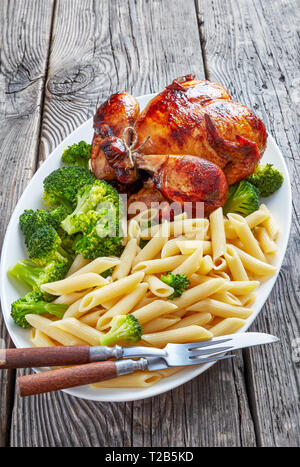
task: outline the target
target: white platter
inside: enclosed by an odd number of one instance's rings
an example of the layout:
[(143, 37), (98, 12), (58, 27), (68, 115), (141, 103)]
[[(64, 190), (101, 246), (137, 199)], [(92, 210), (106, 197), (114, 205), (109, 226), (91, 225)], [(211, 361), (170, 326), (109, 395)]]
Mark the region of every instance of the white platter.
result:
[[(81, 140), (91, 141), (93, 134), (93, 122), (92, 117), (72, 133), (56, 148), (35, 174), (22, 195), (14, 211), (7, 229), (1, 256), (1, 303), (5, 322), (10, 335), (16, 347), (30, 347), (29, 336), (29, 330), (25, 330), (15, 325), (10, 315), (10, 307), (11, 303), (27, 292), (18, 283), (7, 277), (7, 269), (18, 261), (26, 258), (26, 251), (18, 222), (20, 214), (26, 209), (36, 209), (42, 207), (43, 179), (52, 171), (60, 166), (60, 158), (63, 151), (68, 146)], [(281, 188), (272, 196), (264, 201), (282, 228), (278, 242), (279, 252), (274, 263), (277, 268), (277, 274), (259, 287), (257, 299), (253, 307), (254, 312), (240, 332), (246, 331), (258, 314), (269, 295), (274, 285), (285, 254), (290, 230), (291, 218), (291, 192), (289, 176), (285, 162), (281, 153), (273, 138), (269, 135), (267, 148), (263, 157), (263, 163), (272, 162), (283, 174), (285, 179)], [(86, 386), (65, 390), (70, 395), (96, 401), (112, 401), (116, 402), (136, 400), (154, 396), (170, 390), (188, 381), (207, 370), (213, 364), (206, 364), (198, 367), (190, 367), (168, 378), (164, 379), (154, 386), (143, 389), (96, 389)], [(149, 94), (138, 98), (140, 107), (144, 108), (153, 95)], [(264, 332), (265, 328), (259, 331)]]

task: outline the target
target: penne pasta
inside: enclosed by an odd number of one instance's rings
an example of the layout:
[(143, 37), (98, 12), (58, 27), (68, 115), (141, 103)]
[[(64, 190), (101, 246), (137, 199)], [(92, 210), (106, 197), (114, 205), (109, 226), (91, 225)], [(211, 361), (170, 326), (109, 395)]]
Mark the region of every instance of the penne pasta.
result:
[(144, 272), (137, 272), (129, 276), (122, 278), (103, 287), (95, 290), (91, 292), (81, 299), (79, 310), (81, 312), (87, 311), (99, 305), (126, 293), (131, 291), (135, 288), (137, 284), (141, 282), (144, 277)]
[(225, 255), (225, 259), (234, 281), (248, 281), (249, 279), (243, 264), (239, 256), (236, 251), (231, 245), (227, 245), (227, 247)]
[(213, 260), (214, 262), (221, 256), (225, 254), (226, 250), (226, 240), (224, 222), (223, 211), (221, 207), (211, 213), (209, 217), (210, 224), (211, 238), (212, 244)]
[(257, 259), (248, 254), (239, 248), (235, 246), (234, 247), (244, 266), (244, 268), (253, 273), (257, 275), (266, 276), (270, 276), (276, 273), (276, 268), (273, 266)]
[(100, 317), (105, 313), (105, 309), (101, 308), (102, 309), (97, 309), (93, 311), (91, 311), (84, 315), (79, 318), (81, 322), (90, 326), (95, 327)]
[(168, 240), (164, 245), (161, 251), (161, 258), (165, 258), (176, 255), (179, 253), (180, 253), (180, 249), (177, 243), (177, 239), (175, 238)]
[(188, 316), (181, 319), (181, 320), (174, 324), (169, 327), (168, 330), (183, 328), (188, 326), (195, 325), (203, 326), (212, 320), (212, 315), (209, 313), (195, 313)]
[(138, 320), (142, 325), (153, 319), (166, 314), (172, 312), (178, 308), (175, 304), (168, 301), (160, 300), (156, 300), (143, 307), (138, 309), (132, 313)]
[(110, 268), (112, 268), (120, 264), (120, 258), (115, 257), (99, 257), (84, 266), (76, 271), (75, 273), (68, 277), (74, 277), (88, 273), (91, 273), (100, 274)]
[(270, 217), (270, 213), (269, 212), (264, 205), (261, 205), (259, 209), (256, 211), (247, 216), (245, 219), (248, 224), (250, 229), (252, 229), (258, 225), (262, 223)]
[(78, 254), (75, 258), (66, 276), (67, 277), (71, 276), (73, 274), (77, 271), (82, 268), (89, 263), (90, 263), (90, 261), (89, 259), (85, 259), (81, 254)]
[(224, 285), (224, 280), (220, 279), (211, 279), (207, 281), (194, 287), (187, 290), (182, 293), (181, 297), (175, 298), (172, 302), (178, 306), (178, 310), (188, 307), (194, 303), (205, 298), (221, 289)]
[(154, 275), (146, 275), (144, 280), (148, 285), (150, 290), (154, 295), (159, 297), (161, 298), (165, 298), (173, 294), (174, 293), (174, 289), (158, 278)]
[(96, 327), (98, 330), (102, 330), (107, 329), (110, 325), (113, 318), (114, 317), (122, 314), (126, 314), (130, 313), (133, 308), (138, 304), (145, 295), (147, 291), (148, 287), (148, 283), (141, 283), (136, 286), (136, 288), (127, 295), (122, 298), (111, 308), (104, 313), (98, 321)]
[(150, 260), (154, 258), (161, 250), (165, 243), (167, 242), (168, 238), (167, 236), (162, 236), (156, 235), (158, 236), (153, 237), (145, 246), (137, 255), (134, 259), (133, 262), (133, 266), (134, 266), (141, 262)]
[(198, 273), (204, 275), (208, 274), (214, 267), (214, 264), (212, 259), (210, 255), (207, 255), (202, 258), (199, 269), (198, 268)]
[(235, 333), (238, 330), (246, 324), (246, 320), (238, 318), (232, 317), (228, 318), (226, 318), (221, 321), (220, 322), (209, 329), (211, 333), (212, 333), (214, 337), (231, 334)]
[(147, 342), (158, 348), (165, 347), (169, 343), (185, 343), (198, 341), (211, 339), (212, 335), (211, 332), (200, 326), (194, 325), (190, 326), (186, 326), (183, 333), (182, 328), (170, 330), (155, 333), (143, 334), (142, 339)]
[(31, 333), (30, 341), (34, 347), (47, 347), (54, 346), (56, 345), (54, 341), (49, 337), (41, 331), (35, 328), (32, 328)]
[(134, 219), (131, 219), (128, 223), (128, 236), (129, 240), (132, 239), (134, 239), (139, 240), (140, 238), (141, 231), (139, 223)]
[(216, 293), (210, 296), (210, 298), (226, 303), (236, 306), (241, 306), (242, 304), (241, 300), (233, 294), (227, 290), (223, 290), (221, 291)]
[(245, 219), (241, 216), (237, 214), (228, 214), (228, 218), (229, 218), (238, 236), (243, 244), (243, 248), (247, 253), (261, 261), (266, 261), (264, 254), (261, 249), (259, 244), (255, 238), (248, 224)]
[(196, 303), (187, 308), (190, 311), (204, 312), (208, 312), (214, 315), (224, 318), (231, 317), (235, 317), (245, 319), (249, 317), (252, 313), (252, 310), (244, 307), (235, 306), (212, 299), (208, 298), (208, 299), (203, 300)]
[(184, 262), (187, 257), (184, 255), (178, 255), (160, 259), (154, 259), (146, 261), (141, 262), (135, 265), (132, 270), (133, 272), (142, 271), (147, 274), (153, 274), (165, 272), (170, 271), (174, 269)]
[(227, 281), (225, 285), (226, 290), (234, 294), (239, 295), (247, 295), (256, 289), (259, 285), (259, 281)]
[(66, 319), (52, 322), (51, 327), (57, 329), (62, 330), (68, 333), (93, 346), (101, 345), (100, 340), (103, 335), (101, 332), (79, 320), (75, 318), (68, 318)]
[(137, 250), (137, 241), (134, 237), (128, 241), (128, 242), (121, 255), (119, 263), (115, 269), (112, 275), (113, 280), (117, 280), (127, 276), (130, 272), (135, 256), (136, 258)]
[(65, 346), (82, 345), (87, 344), (82, 340), (60, 329), (56, 329), (51, 326), (53, 321), (42, 316), (34, 314), (26, 314), (26, 319), (31, 326), (42, 332), (55, 341)]
[(98, 274), (92, 273), (86, 273), (81, 275), (71, 276), (62, 280), (45, 284), (40, 287), (47, 292), (54, 295), (63, 295), (68, 294), (85, 289), (96, 286), (100, 287), (109, 284), (107, 280)]
[(278, 248), (276, 244), (269, 235), (268, 231), (263, 227), (256, 227), (254, 232), (257, 239), (263, 252), (266, 254), (272, 254), (277, 252)]
[(142, 326), (143, 334), (151, 333), (161, 331), (167, 328), (170, 328), (170, 326), (174, 325), (180, 321), (180, 317), (179, 317), (172, 315), (165, 315), (167, 316), (162, 316), (154, 319), (148, 322)]
[(184, 274), (189, 277), (191, 275), (196, 272), (199, 268), (201, 263), (203, 252), (202, 246), (201, 246), (193, 252), (183, 263), (175, 268), (172, 272), (174, 274)]
[(72, 293), (59, 296), (53, 301), (53, 303), (60, 304), (72, 305), (75, 302), (80, 299), (87, 293), (92, 290), (91, 288), (78, 292), (74, 292)]
[(146, 388), (151, 386), (157, 383), (161, 380), (162, 376), (160, 373), (156, 372), (136, 371), (135, 373), (127, 375), (122, 375), (112, 379), (90, 385), (95, 388)]

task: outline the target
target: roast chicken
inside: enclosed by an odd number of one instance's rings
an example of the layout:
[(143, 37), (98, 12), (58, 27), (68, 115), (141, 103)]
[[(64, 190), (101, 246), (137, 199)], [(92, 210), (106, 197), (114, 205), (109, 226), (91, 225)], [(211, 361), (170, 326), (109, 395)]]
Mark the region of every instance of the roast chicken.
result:
[(94, 133), (91, 162), (93, 171), (98, 178), (110, 181), (116, 180), (122, 184), (129, 185), (136, 181), (144, 170), (154, 174), (151, 184), (132, 196), (136, 200), (146, 198), (150, 202), (152, 192), (154, 200), (162, 196), (167, 200), (181, 203), (203, 201), (206, 214), (225, 203), (229, 185), (235, 183), (253, 173), (266, 147), (267, 133), (263, 122), (248, 108), (234, 101), (223, 86), (204, 80), (196, 80), (193, 74), (176, 79), (160, 93), (151, 100), (141, 113), (138, 103), (134, 97), (125, 92), (114, 93), (105, 103), (100, 106), (94, 118)]

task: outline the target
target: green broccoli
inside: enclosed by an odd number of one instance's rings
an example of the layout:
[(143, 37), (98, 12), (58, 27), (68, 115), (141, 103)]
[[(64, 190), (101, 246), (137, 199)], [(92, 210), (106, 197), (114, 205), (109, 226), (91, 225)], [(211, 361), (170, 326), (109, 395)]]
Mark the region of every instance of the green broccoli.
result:
[(230, 186), (229, 189), (227, 199), (223, 208), (224, 214), (231, 213), (236, 213), (241, 215), (245, 217), (258, 209), (260, 204), (260, 193), (258, 189), (253, 185), (245, 180), (240, 181), (240, 182)]
[(268, 164), (264, 165), (258, 165), (254, 173), (250, 175), (246, 180), (258, 188), (260, 192), (260, 196), (263, 198), (267, 197), (273, 194), (277, 190), (279, 189), (282, 184), (284, 180), (282, 173), (277, 170), (278, 169), (273, 168), (273, 164)]
[(80, 143), (76, 143), (69, 147), (63, 152), (62, 157), (62, 162), (73, 165), (78, 166), (84, 167), (85, 169), (89, 169), (89, 161), (91, 157), (91, 145), (83, 141), (78, 142)]
[(113, 268), (110, 268), (101, 273), (101, 276), (105, 278), (110, 277), (108, 276), (112, 276), (113, 272)]
[(173, 274), (170, 272), (168, 272), (167, 275), (161, 275), (161, 280), (168, 285), (174, 289), (174, 293), (167, 298), (172, 300), (177, 297), (180, 297), (184, 291), (185, 290), (187, 290), (189, 285), (190, 285), (190, 282), (188, 278), (185, 274)]
[(64, 278), (69, 268), (69, 263), (65, 262), (57, 263), (59, 262), (53, 262), (49, 263), (46, 267), (39, 266), (28, 260), (19, 261), (12, 267), (7, 271), (10, 275), (19, 281), (24, 285), (31, 288), (35, 292), (42, 293), (44, 300), (50, 301), (53, 297), (42, 290), (41, 286), (46, 283), (55, 281), (60, 280)]
[(31, 314), (36, 314), (40, 315), (47, 314), (51, 314), (59, 318), (62, 318), (68, 306), (64, 304), (56, 304), (47, 302), (43, 300), (42, 294), (35, 292), (29, 292), (28, 294), (14, 302), (11, 307), (11, 315), (16, 324), (24, 328), (30, 327), (30, 325), (26, 319), (26, 315)]
[(27, 245), (29, 256), (30, 259), (34, 261), (37, 265), (45, 266), (49, 263), (54, 261), (59, 262), (70, 262), (70, 256), (63, 248), (61, 239), (55, 229), (50, 225), (45, 225), (35, 230), (32, 234), (28, 240)]
[(76, 196), (79, 189), (85, 185), (92, 184), (95, 180), (94, 175), (88, 170), (82, 167), (74, 166), (63, 167), (56, 170), (49, 174), (44, 180), (44, 194), (43, 198), (46, 205), (57, 207), (56, 206), (64, 205), (70, 214), (74, 208), (76, 204)]
[(122, 345), (129, 345), (133, 344), (137, 342), (141, 339), (142, 333), (142, 328), (137, 318), (131, 314), (126, 315), (122, 315), (116, 316), (112, 319), (111, 324), (111, 328), (109, 332), (100, 338), (100, 344), (112, 346), (117, 344)]
[(103, 180), (95, 180), (93, 184), (82, 187), (78, 192), (77, 197), (77, 205), (74, 211), (68, 217), (64, 219), (61, 225), (66, 232), (71, 235), (78, 233), (74, 246), (76, 254), (82, 254), (85, 258), (94, 259), (100, 256), (120, 256), (123, 249), (122, 239), (120, 235), (120, 214), (123, 210), (123, 206), (119, 202), (119, 197), (118, 193), (113, 187)]

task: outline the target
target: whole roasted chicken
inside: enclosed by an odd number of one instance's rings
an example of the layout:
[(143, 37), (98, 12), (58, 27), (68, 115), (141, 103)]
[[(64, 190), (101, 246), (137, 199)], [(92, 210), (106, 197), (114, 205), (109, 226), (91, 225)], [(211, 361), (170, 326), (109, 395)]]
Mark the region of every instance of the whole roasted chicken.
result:
[(234, 101), (222, 85), (203, 80), (196, 80), (193, 74), (176, 79), (160, 93), (151, 100), (141, 113), (138, 103), (134, 97), (125, 92), (116, 93), (100, 106), (94, 118), (94, 135), (92, 149), (91, 164), (96, 177), (110, 181), (115, 180), (127, 186), (136, 182), (142, 170), (154, 174), (152, 181), (131, 197), (136, 201), (140, 198), (148, 205), (154, 200), (161, 199), (183, 203), (187, 201), (203, 201), (206, 215), (226, 202), (228, 186), (250, 175), (255, 169), (266, 147), (267, 133), (263, 122), (248, 108)]

